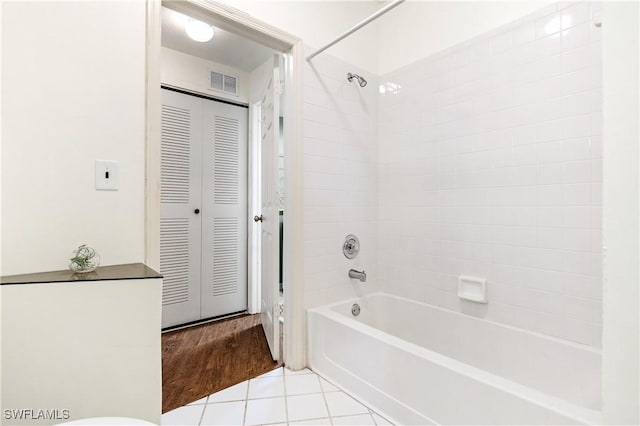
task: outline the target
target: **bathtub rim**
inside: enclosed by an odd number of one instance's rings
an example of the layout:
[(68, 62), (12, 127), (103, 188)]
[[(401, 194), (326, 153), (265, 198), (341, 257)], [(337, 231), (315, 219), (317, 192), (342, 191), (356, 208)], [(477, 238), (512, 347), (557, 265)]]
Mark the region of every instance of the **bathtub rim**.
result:
[(375, 291), (377, 292), (368, 293), (359, 297), (355, 297), (307, 309), (309, 311), (321, 311), (324, 309), (329, 309), (337, 313), (332, 309), (338, 306), (356, 302), (363, 299), (381, 296), (403, 301), (418, 305), (425, 306), (448, 314), (452, 314), (459, 317), (470, 318), (481, 320), (496, 326), (520, 332), (557, 343), (566, 345), (571, 347), (589, 352), (596, 355), (602, 356), (602, 350), (599, 348), (576, 342), (534, 331), (488, 319), (475, 317), (475, 316), (452, 310), (428, 303), (407, 298), (382, 291)]
[[(502, 377), (485, 370), (457, 360), (411, 342), (400, 338), (338, 312), (332, 308), (351, 303), (355, 303), (364, 299), (381, 296), (428, 307), (447, 313), (487, 321), (494, 325), (525, 333), (553, 341), (557, 343), (569, 345), (575, 348), (585, 350), (601, 356), (601, 350), (577, 343), (561, 339), (509, 325), (489, 320), (482, 319), (427, 303), (416, 301), (400, 296), (379, 291), (360, 296), (307, 309), (307, 315), (314, 314), (324, 316), (345, 326), (353, 328), (393, 346), (398, 349), (406, 351), (416, 356), (427, 359), (442, 367), (467, 376), (503, 392), (508, 392), (519, 398), (541, 406), (568, 418), (577, 420), (585, 424), (602, 424), (602, 411), (587, 408)], [(387, 393), (376, 388), (378, 392)], [(407, 405), (407, 409), (415, 410)], [(309, 335), (309, 341), (313, 338)], [(309, 344), (310, 350), (313, 345)]]

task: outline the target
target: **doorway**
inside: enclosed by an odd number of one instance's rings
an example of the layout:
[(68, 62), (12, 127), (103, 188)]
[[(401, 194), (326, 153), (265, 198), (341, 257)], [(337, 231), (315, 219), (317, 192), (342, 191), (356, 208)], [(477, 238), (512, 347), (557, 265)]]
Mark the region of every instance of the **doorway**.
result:
[[(150, 3), (147, 8), (147, 67), (146, 132), (147, 136), (146, 155), (146, 245), (145, 261), (150, 266), (159, 269), (160, 263), (160, 167), (161, 154), (159, 143), (160, 136), (161, 70), (160, 56), (162, 51), (161, 38), (162, 7), (166, 6), (172, 10), (206, 21), (222, 29), (231, 31), (248, 39), (284, 53), (283, 71), (285, 87), (283, 110), (286, 118), (284, 122), (284, 169), (286, 173), (284, 208), (287, 213), (287, 219), (284, 225), (283, 264), (284, 301), (286, 307), (282, 315), (285, 320), (282, 358), (293, 370), (305, 367), (305, 330), (303, 300), (302, 249), (303, 244), (302, 195), (302, 74), (303, 48), (299, 39), (227, 6), (214, 2), (168, 1), (161, 3)], [(260, 301), (249, 287), (248, 312)], [(252, 262), (250, 245), (248, 262)], [(254, 212), (249, 206), (249, 217)], [(249, 276), (249, 281), (253, 282), (255, 277)], [(249, 242), (252, 235), (249, 227)], [(275, 310), (280, 306), (271, 306)]]
[[(281, 53), (256, 42), (163, 6), (161, 11), (162, 27), (161, 68), (161, 164), (160, 271), (165, 277), (163, 289), (163, 327), (173, 327), (245, 312), (260, 313), (265, 335), (274, 360), (279, 358), (279, 320), (280, 313), (278, 273), (279, 257), (279, 213), (282, 197), (278, 175), (281, 105), (284, 83), (282, 75), (284, 58)], [(207, 37), (195, 36), (188, 30), (194, 22), (204, 29)]]
[[(160, 55), (160, 164), (159, 265), (164, 278), (163, 305), (163, 327), (172, 331), (163, 334), (163, 381), (172, 400), (188, 394), (192, 397), (196, 381), (201, 392), (213, 392), (230, 381), (250, 379), (252, 374), (262, 374), (261, 367), (278, 365), (283, 361), (281, 324), (282, 304), (280, 297), (282, 245), (281, 213), (283, 209), (282, 158), (281, 142), (287, 132), (282, 131), (286, 68), (291, 65), (291, 56), (213, 25), (215, 46), (186, 39), (183, 25), (194, 18), (163, 6), (159, 12), (162, 24)], [(185, 360), (203, 366), (192, 378), (181, 366)], [(237, 361), (247, 354), (256, 355), (239, 367)], [(223, 372), (209, 366), (232, 365)], [(233, 350), (237, 345), (249, 345), (239, 352)], [(250, 331), (251, 339), (243, 338)], [(256, 335), (256, 323), (261, 331)]]

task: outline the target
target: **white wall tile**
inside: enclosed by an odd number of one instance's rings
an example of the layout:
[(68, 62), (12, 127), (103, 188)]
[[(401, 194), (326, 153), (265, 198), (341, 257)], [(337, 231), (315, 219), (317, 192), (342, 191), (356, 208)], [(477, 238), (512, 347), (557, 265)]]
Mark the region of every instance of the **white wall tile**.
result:
[(559, 32), (551, 35), (536, 40), (536, 45), (535, 50), (537, 58), (542, 58), (560, 53), (562, 50), (562, 39)]
[(591, 147), (592, 145), (590, 138), (580, 138), (578, 139), (568, 139), (563, 142), (563, 146), (564, 160), (569, 161), (581, 160), (585, 160), (589, 159), (593, 156)]
[(600, 340), (601, 330), (591, 322), (567, 318), (564, 322), (564, 337), (569, 340), (579, 343), (595, 346), (600, 346), (601, 344)]
[(535, 21), (536, 29), (536, 38), (540, 39), (559, 32), (562, 28), (561, 24), (560, 13), (554, 13), (543, 17)]
[(536, 61), (533, 65), (532, 69), (535, 74), (535, 79), (543, 79), (551, 77), (556, 76), (562, 73), (562, 54), (554, 54), (543, 58)]
[(563, 121), (563, 127), (562, 134), (565, 139), (577, 138), (581, 137), (590, 136), (591, 132), (591, 117), (586, 114), (568, 118)]
[(589, 27), (587, 23), (583, 23), (563, 31), (562, 34), (562, 48), (567, 50), (576, 48), (585, 45), (589, 43)]
[[(378, 249), (378, 163), (378, 118), (378, 97), (377, 76), (371, 75), (327, 54), (314, 58), (312, 66), (305, 66), (304, 115), (304, 179), (303, 183), (305, 268), (305, 307), (315, 306), (377, 289)], [(350, 233), (358, 235), (362, 245), (361, 255), (347, 263), (340, 249), (345, 236)], [(419, 98), (409, 99), (402, 97), (408, 104), (393, 109), (392, 117), (402, 120), (425, 105)], [(363, 287), (346, 276), (350, 267), (367, 270), (368, 275), (367, 286)], [(364, 89), (346, 80), (346, 72), (354, 72), (366, 77), (369, 83)], [(402, 153), (393, 148), (389, 157), (396, 160), (402, 160)]]
[(567, 73), (579, 70), (585, 68), (589, 66), (590, 56), (589, 46), (583, 46), (572, 50), (567, 51), (562, 53), (562, 69), (564, 73)]
[(563, 168), (562, 164), (558, 163), (552, 163), (550, 164), (541, 164), (538, 168), (538, 174), (537, 183), (541, 185), (556, 184), (563, 183)]
[(590, 79), (590, 68), (584, 68), (564, 75), (564, 79), (563, 83), (564, 89), (564, 94), (569, 95), (589, 90), (591, 88)]
[(557, 250), (566, 248), (563, 240), (562, 235), (558, 228), (550, 228), (538, 227), (536, 233), (537, 239), (536, 243), (538, 247), (542, 248), (555, 249)]
[(563, 208), (563, 226), (569, 228), (591, 228), (592, 221), (591, 216), (592, 212), (590, 207), (580, 206), (568, 206)]
[(562, 149), (562, 141), (554, 141), (552, 142), (548, 142), (538, 143), (536, 146), (536, 159), (538, 164), (547, 164), (561, 161), (563, 159), (561, 155)]
[(584, 183), (592, 181), (592, 160), (585, 160), (583, 161), (578, 161), (566, 162), (564, 165), (564, 183), (570, 184), (577, 183)]
[(567, 184), (563, 186), (563, 203), (566, 205), (591, 205), (592, 184), (588, 183), (582, 183), (580, 184)]
[(541, 123), (536, 123), (535, 128), (535, 138), (536, 142), (547, 142), (561, 139), (563, 136), (563, 130), (564, 120), (554, 120), (550, 121)]
[[(384, 290), (456, 310), (462, 309), (454, 289), (457, 275), (482, 274), (488, 278), (491, 290), (486, 318), (595, 346), (599, 346), (601, 284), (602, 125), (601, 52), (599, 33), (589, 29), (589, 3), (580, 2), (559, 6), (555, 4), (500, 33), (495, 32), (468, 42), (463, 49), (440, 52), (437, 62), (428, 58), (380, 79), (406, 81), (428, 75), (425, 81), (391, 97), (380, 95), (381, 121), (378, 144), (379, 180), (378, 198), (380, 285)], [(318, 186), (318, 177), (313, 174), (311, 185)], [(428, 227), (419, 224), (422, 218)]]
[(564, 198), (563, 193), (563, 187), (559, 184), (553, 185), (540, 185), (536, 186), (536, 205), (547, 206), (557, 205), (561, 204)]
[(520, 45), (534, 41), (535, 39), (536, 30), (535, 23), (530, 22), (522, 25), (513, 30), (512, 35), (512, 41), (514, 46), (520, 46)]
[(490, 41), (492, 54), (495, 55), (499, 54), (511, 48), (512, 44), (512, 36), (511, 32), (505, 32), (507, 33), (500, 34), (494, 37)]
[(585, 114), (590, 112), (590, 103), (589, 92), (583, 92), (575, 94), (563, 98), (563, 111), (566, 116)]
[(571, 27), (585, 22), (589, 19), (590, 13), (589, 8), (589, 4), (586, 2), (579, 2), (579, 3), (561, 10), (561, 21), (563, 30)]

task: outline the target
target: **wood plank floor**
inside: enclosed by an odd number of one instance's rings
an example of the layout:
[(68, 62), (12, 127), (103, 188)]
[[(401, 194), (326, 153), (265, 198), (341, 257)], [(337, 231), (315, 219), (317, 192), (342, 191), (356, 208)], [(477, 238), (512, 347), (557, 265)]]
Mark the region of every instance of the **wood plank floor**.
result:
[(272, 370), (281, 364), (272, 360), (260, 321), (260, 314), (238, 317), (162, 334), (163, 413), (187, 404), (215, 392)]

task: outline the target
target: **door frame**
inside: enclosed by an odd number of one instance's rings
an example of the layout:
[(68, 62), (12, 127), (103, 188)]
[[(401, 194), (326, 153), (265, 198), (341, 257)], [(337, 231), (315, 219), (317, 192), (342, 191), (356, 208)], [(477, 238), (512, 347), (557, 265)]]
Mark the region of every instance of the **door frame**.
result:
[(226, 5), (208, 0), (146, 0), (146, 54), (145, 153), (145, 261), (148, 266), (159, 270), (160, 248), (160, 107), (161, 65), (160, 61), (161, 43), (161, 7), (165, 6), (177, 11), (210, 23), (289, 55), (291, 60), (285, 62), (285, 124), (284, 128), (285, 148), (285, 205), (286, 219), (284, 227), (284, 254), (283, 271), (285, 310), (283, 358), (289, 368), (296, 370), (306, 367), (306, 326), (303, 289), (303, 246), (302, 187), (303, 172), (302, 127), (303, 47), (300, 39)]

